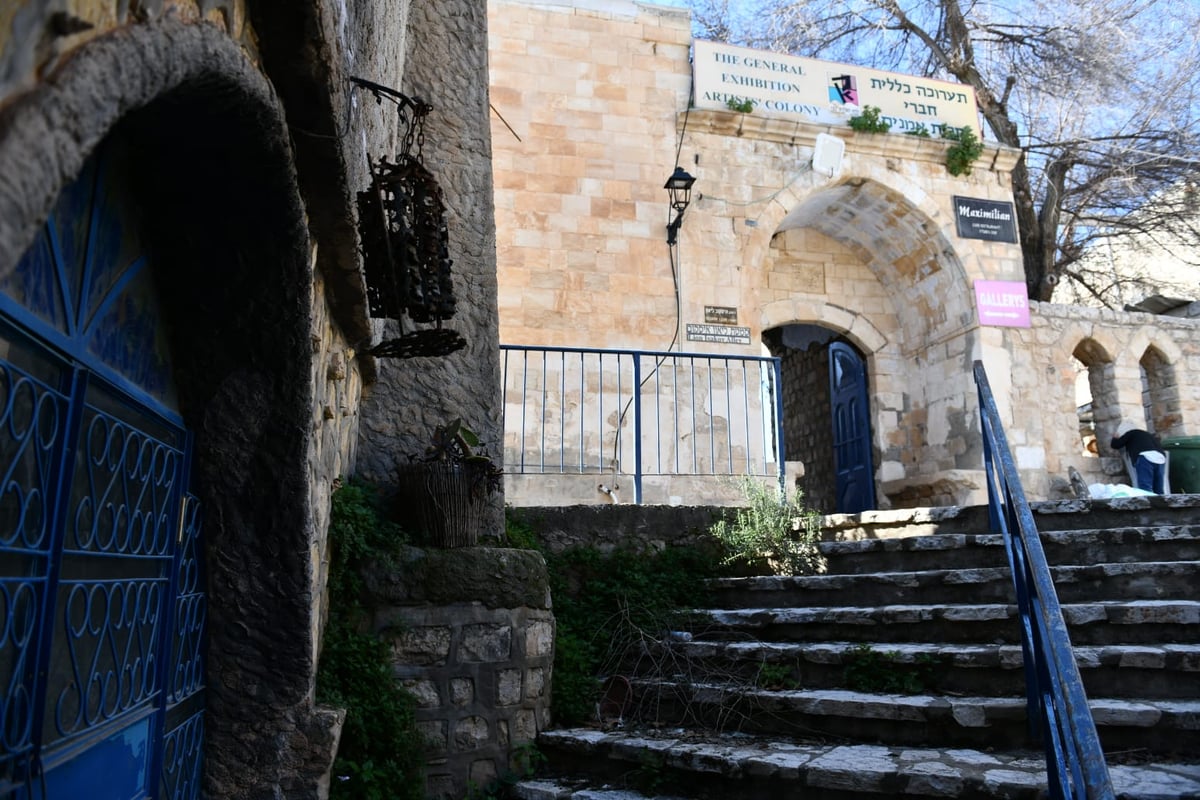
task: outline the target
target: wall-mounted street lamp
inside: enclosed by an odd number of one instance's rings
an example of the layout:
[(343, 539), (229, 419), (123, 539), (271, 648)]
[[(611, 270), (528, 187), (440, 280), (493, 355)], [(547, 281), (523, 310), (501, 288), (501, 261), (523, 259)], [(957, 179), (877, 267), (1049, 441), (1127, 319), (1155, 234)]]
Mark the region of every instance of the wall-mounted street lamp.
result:
[(667, 226), (667, 245), (676, 245), (677, 233), (680, 227), (684, 213), (690, 202), (691, 188), (696, 179), (688, 173), (682, 167), (676, 166), (673, 173), (664, 184), (664, 188), (668, 190), (672, 208), (675, 212), (675, 216)]

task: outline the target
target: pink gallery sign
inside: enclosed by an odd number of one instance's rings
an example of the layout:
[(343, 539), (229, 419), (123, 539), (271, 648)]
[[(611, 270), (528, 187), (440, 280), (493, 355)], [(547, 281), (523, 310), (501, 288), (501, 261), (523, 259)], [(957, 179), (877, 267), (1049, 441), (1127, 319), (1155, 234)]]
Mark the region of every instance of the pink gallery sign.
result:
[(1031, 327), (1027, 291), (1025, 283), (1020, 281), (985, 281), (981, 280), (974, 283), (979, 322), (982, 326)]

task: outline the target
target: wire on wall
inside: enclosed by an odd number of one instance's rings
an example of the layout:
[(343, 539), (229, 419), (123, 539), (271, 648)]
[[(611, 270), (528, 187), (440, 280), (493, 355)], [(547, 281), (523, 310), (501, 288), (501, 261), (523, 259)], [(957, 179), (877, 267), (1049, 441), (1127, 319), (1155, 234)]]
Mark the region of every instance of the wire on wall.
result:
[[(672, 339), (665, 350), (670, 351), (680, 346), (680, 336), (682, 325), (682, 302), (678, 263), (678, 241), (668, 242), (668, 255), (672, 278), (675, 303), (675, 323)], [(611, 468), (610, 488), (602, 485), (599, 490), (614, 497), (613, 493), (617, 488), (616, 479), (621, 432), (626, 415), (633, 400), (632, 395), (620, 413), (615, 427)], [(685, 137), (694, 97), (694, 78), (689, 85), (688, 101), (678, 139), (672, 171), (679, 167), (683, 141)], [(660, 355), (653, 366), (633, 391), (640, 392), (641, 388), (656, 374), (666, 359), (666, 355)], [(667, 224), (670, 224), (672, 209), (668, 208)]]

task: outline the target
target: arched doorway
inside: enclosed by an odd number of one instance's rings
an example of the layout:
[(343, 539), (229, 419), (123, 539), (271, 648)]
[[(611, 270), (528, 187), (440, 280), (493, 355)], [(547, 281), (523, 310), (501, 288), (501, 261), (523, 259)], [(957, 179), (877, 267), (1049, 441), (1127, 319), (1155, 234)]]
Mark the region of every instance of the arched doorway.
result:
[(781, 359), (785, 451), (789, 460), (803, 464), (803, 474), (797, 478), (797, 486), (803, 493), (805, 505), (823, 513), (853, 513), (874, 507), (874, 474), (865, 361), (857, 349), (838, 331), (816, 324), (788, 324), (764, 333), (764, 342), (772, 354)]
[(193, 441), (179, 412), (169, 353), (139, 215), (129, 182), (128, 151), (118, 140), (91, 157), (77, 179), (66, 188), (33, 245), (0, 284), (0, 471), (0, 595), (7, 624), (0, 642), (0, 672), (4, 686), (0, 795), (38, 798), (193, 796), (199, 785), (203, 714), (203, 633), (206, 615), (198, 500), (189, 490)]
[[(0, 196), (0, 276), (10, 276), (53, 210), (53, 203), (102, 141), (127, 140), (133, 152), (129, 184), (145, 217), (145, 241), (164, 318), (152, 327), (169, 343), (178, 398), (178, 428), (194, 432), (191, 485), (204, 506), (204, 553), (208, 581), (205, 718), (203, 740), (181, 739), (181, 745), (204, 750), (204, 793), (229, 798), (269, 796), (316, 797), (336, 744), (337, 713), (314, 705), (313, 692), (320, 625), (319, 550), (324, 544), (313, 507), (330, 490), (310, 461), (313, 423), (314, 297), (313, 251), (282, 110), (270, 86), (242, 49), (215, 26), (189, 23), (170, 15), (143, 25), (133, 25), (84, 45), (43, 83), (0, 111), (0, 171), (17, 191)], [(73, 131), (73, 136), (45, 137), (46, 131)], [(164, 745), (164, 763), (180, 751)], [(182, 796), (196, 796), (200, 788), (192, 782)], [(112, 376), (119, 390), (131, 389)], [(127, 80), (136, 71), (145, 80)]]

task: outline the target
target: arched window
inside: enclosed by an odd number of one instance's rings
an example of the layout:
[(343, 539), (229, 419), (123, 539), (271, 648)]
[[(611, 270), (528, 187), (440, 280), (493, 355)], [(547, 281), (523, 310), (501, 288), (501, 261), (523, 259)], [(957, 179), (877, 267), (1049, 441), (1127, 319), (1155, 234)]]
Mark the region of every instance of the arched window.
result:
[(1099, 446), (1107, 442), (1120, 422), (1120, 411), (1115, 392), (1112, 358), (1102, 346), (1092, 339), (1085, 339), (1076, 346), (1073, 355), (1077, 362), (1076, 399), (1081, 448), (1083, 455), (1099, 456)]
[(1149, 346), (1139, 361), (1142, 384), (1142, 402), (1146, 424), (1146, 429), (1161, 436), (1176, 435), (1181, 421), (1179, 395), (1174, 368), (1163, 353), (1154, 346)]

